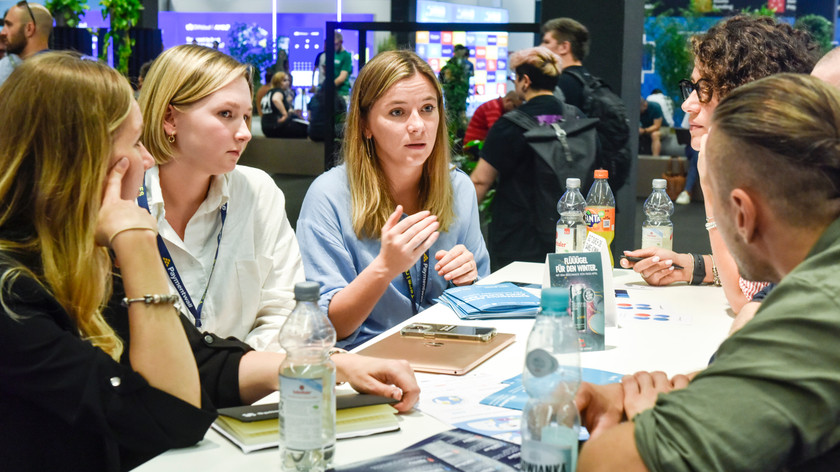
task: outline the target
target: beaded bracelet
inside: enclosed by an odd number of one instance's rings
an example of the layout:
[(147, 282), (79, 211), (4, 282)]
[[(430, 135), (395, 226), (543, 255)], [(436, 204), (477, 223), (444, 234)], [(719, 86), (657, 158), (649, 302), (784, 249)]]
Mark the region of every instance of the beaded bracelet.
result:
[(145, 305), (160, 304), (174, 304), (178, 302), (179, 296), (176, 294), (146, 294), (142, 297), (136, 298), (130, 298), (126, 297), (122, 299), (121, 304), (122, 306), (127, 307), (132, 303), (139, 302), (144, 302)]
[(719, 287), (722, 285), (721, 282), (719, 275), (718, 269), (715, 262), (714, 257), (711, 253), (710, 256), (712, 263), (713, 285)]

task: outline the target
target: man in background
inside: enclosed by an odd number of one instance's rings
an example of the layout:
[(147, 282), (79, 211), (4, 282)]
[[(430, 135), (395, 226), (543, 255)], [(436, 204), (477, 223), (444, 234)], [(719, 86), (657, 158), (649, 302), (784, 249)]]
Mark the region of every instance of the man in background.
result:
[(582, 61), (589, 54), (589, 33), (587, 28), (582, 24), (570, 18), (555, 18), (545, 23), (542, 28), (543, 34), (542, 44), (560, 57), (564, 72), (560, 76), (557, 87), (562, 93), (561, 100), (582, 109), (585, 101), (584, 86), (582, 82), (567, 72), (576, 72), (582, 76), (588, 75), (588, 70), (582, 65)]
[(53, 19), (50, 13), (42, 4), (20, 2), (7, 11), (3, 20), (3, 27), (0, 31), (0, 41), (6, 45), (7, 54), (15, 56), (8, 56), (0, 60), (0, 86), (5, 81), (14, 69), (21, 61), (41, 52), (48, 50), (48, 42), (53, 26)]
[[(352, 72), (353, 63), (351, 54), (343, 48), (343, 37), (341, 33), (336, 30), (334, 40), (334, 47), (335, 51), (334, 62), (334, 82), (336, 91), (341, 97), (345, 99), (349, 96), (350, 90), (350, 83), (349, 78)], [(318, 85), (321, 86), (325, 80), (326, 68), (325, 63), (326, 55), (324, 50), (315, 57), (314, 69), (319, 73)]]
[(659, 156), (661, 152), (661, 129), (663, 121), (663, 113), (658, 103), (650, 102), (641, 97), (640, 106), (639, 147), (640, 147), (640, 153), (646, 153), (649, 151), (652, 156)]
[(475, 140), (483, 141), (486, 137), (489, 130), (498, 119), (504, 114), (518, 107), (523, 102), (515, 91), (510, 91), (504, 97), (500, 97), (486, 102), (477, 108), (469, 122), (463, 141), (466, 145)]
[(674, 107), (673, 102), (670, 97), (666, 96), (660, 88), (655, 88), (646, 99), (649, 103), (655, 103), (659, 105), (663, 115), (663, 125), (671, 128), (675, 127), (674, 120)]

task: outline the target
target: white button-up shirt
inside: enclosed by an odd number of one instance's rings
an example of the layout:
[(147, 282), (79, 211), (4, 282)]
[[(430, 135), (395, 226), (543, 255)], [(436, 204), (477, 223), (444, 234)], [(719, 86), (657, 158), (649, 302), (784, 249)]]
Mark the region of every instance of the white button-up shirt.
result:
[[(248, 343), (258, 350), (282, 350), (276, 342), (278, 332), (294, 305), (294, 284), (305, 279), (298, 244), (285, 212), (284, 195), (269, 176), (261, 170), (242, 166), (227, 174), (213, 178), (207, 196), (188, 223), (182, 240), (165, 219), (165, 207), (160, 187), (159, 170), (156, 166), (146, 171), (145, 182), (150, 212), (157, 219), (159, 231), (193, 303), (197, 306), (206, 287), (207, 292), (201, 314), (201, 330), (213, 332), (223, 337), (234, 336)], [(210, 278), (217, 247), (217, 239), (221, 226), (220, 207), (228, 202), (227, 215), (215, 267)], [(184, 308), (185, 314), (195, 323), (194, 315)], [(170, 279), (171, 290), (176, 294), (175, 289)]]

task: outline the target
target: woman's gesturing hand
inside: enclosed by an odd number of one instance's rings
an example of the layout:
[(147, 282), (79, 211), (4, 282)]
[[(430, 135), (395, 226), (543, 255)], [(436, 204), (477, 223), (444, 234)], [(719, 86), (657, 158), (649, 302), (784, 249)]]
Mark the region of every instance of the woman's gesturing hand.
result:
[(378, 258), (389, 273), (398, 274), (407, 270), (432, 246), (439, 236), (437, 230), (439, 226), (436, 216), (427, 211), (419, 212), (400, 220), (403, 210), (402, 206), (398, 205), (386, 222), (381, 231), (381, 246)]

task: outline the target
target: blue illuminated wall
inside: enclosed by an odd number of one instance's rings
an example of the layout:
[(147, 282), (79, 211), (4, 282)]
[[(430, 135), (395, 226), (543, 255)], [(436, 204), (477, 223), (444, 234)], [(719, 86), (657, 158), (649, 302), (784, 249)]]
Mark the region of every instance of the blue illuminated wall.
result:
[[(168, 48), (180, 44), (190, 43), (195, 39), (199, 45), (211, 46), (214, 40), (220, 42), (220, 49), (227, 52), (228, 32), (235, 23), (256, 24), (267, 32), (267, 36), (271, 36), (271, 13), (237, 13), (173, 12), (159, 12), (159, 27), (162, 31), (164, 47)], [(289, 38), (289, 64), (294, 77), (295, 86), (303, 86), (310, 80), (316, 55), (324, 49), (325, 22), (337, 20), (334, 14), (296, 13), (282, 13), (277, 15), (277, 35)], [(358, 73), (358, 31), (343, 31), (344, 47), (353, 54), (354, 75)], [(342, 20), (359, 22), (373, 21), (373, 14), (342, 14)], [(368, 44), (373, 44), (373, 33), (368, 34)]]

